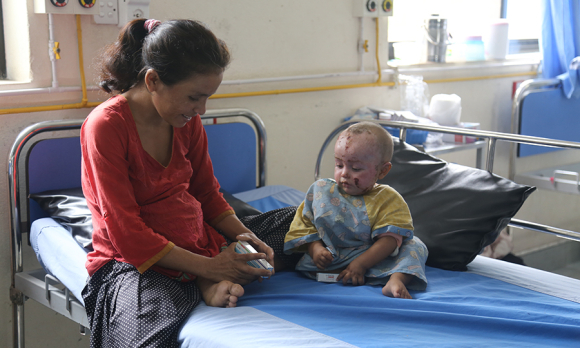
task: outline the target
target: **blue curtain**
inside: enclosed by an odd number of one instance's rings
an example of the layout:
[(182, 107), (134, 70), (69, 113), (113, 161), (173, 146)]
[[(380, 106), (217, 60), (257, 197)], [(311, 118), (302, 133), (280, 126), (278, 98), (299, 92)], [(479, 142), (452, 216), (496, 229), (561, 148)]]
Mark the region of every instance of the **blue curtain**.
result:
[(540, 40), (540, 45), (543, 57), (543, 78), (558, 78), (562, 80), (563, 86), (563, 91), (568, 98), (574, 97), (579, 99), (580, 95), (580, 72), (579, 68), (580, 62), (580, 0), (543, 0), (543, 13), (542, 34)]

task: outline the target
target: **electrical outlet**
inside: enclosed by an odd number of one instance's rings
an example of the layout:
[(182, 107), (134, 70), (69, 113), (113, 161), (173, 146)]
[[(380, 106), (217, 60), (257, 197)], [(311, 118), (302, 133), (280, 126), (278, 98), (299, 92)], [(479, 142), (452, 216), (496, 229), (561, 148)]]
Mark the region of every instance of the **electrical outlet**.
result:
[(119, 17), (119, 21), (118, 26), (123, 27), (127, 23), (132, 20), (142, 18), (149, 18), (149, 6), (150, 0), (118, 0), (119, 6), (119, 12), (118, 10)]
[(379, 12), (379, 16), (393, 16), (393, 4), (394, 0), (382, 0), (382, 1)]
[(89, 15), (98, 14), (99, 3), (103, 0), (34, 0), (34, 9), (35, 13), (66, 14), (72, 14)]
[(73, 14), (74, 7), (74, 3), (71, 2), (79, 0), (34, 0), (34, 12), (42, 14)]
[[(69, 4), (73, 4), (73, 13), (83, 15), (94, 15), (99, 13), (99, 3), (103, 0), (69, 0)], [(50, 0), (53, 1), (55, 0)]]
[(94, 15), (94, 19), (95, 23), (100, 24), (113, 24), (115, 25), (119, 23), (118, 4), (118, 0), (100, 0), (99, 3), (99, 13)]
[(353, 0), (353, 15), (356, 17), (369, 17), (374, 18), (378, 17), (391, 16), (393, 15), (393, 0)]
[(353, 0), (353, 15), (356, 17), (378, 17), (379, 12), (380, 0)]

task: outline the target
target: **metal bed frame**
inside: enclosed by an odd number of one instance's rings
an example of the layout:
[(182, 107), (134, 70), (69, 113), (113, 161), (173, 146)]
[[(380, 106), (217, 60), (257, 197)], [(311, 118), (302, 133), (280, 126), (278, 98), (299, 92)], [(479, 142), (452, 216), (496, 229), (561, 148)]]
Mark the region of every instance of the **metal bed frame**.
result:
[[(68, 289), (61, 290), (53, 285), (56, 280), (48, 275), (41, 269), (30, 272), (23, 272), (22, 241), (22, 233), (27, 233), (29, 221), (20, 213), (21, 192), (18, 185), (20, 177), (18, 165), (22, 158), (22, 147), (37, 135), (44, 132), (81, 128), (82, 120), (70, 120), (66, 121), (52, 121), (42, 122), (24, 129), (17, 138), (9, 156), (9, 185), (11, 218), (12, 280), (10, 296), (13, 303), (14, 347), (24, 348), (24, 303), (29, 297), (80, 324), (82, 334), (88, 326), (85, 310), (82, 305), (68, 293)], [(412, 129), (469, 136), (484, 139), (487, 143), (486, 171), (493, 173), (494, 154), (497, 141), (576, 149), (580, 149), (580, 142), (561, 141), (537, 137), (479, 130), (468, 130), (450, 127), (425, 125), (408, 122), (380, 120), (372, 120), (382, 125), (401, 129), (400, 139), (404, 141), (408, 129)], [(259, 155), (259, 172), (258, 187), (265, 185), (265, 151), (266, 135), (263, 123), (256, 113), (243, 109), (217, 110), (209, 111), (201, 118), (206, 119), (220, 119), (230, 116), (240, 116), (247, 117), (256, 129)], [(555, 227), (517, 219), (512, 219), (509, 226), (537, 231), (580, 242), (580, 233)], [(325, 150), (333, 139), (343, 130), (359, 121), (347, 121), (334, 129), (324, 142), (318, 156), (315, 168), (315, 179), (319, 178), (320, 168)], [(24, 168), (24, 176), (28, 174)]]
[[(24, 304), (27, 299), (32, 299), (68, 318), (80, 324), (80, 333), (85, 334), (89, 325), (85, 309), (79, 301), (54, 277), (48, 274), (42, 268), (31, 271), (24, 271), (23, 262), (23, 233), (29, 233), (30, 224), (28, 210), (28, 182), (28, 156), (30, 151), (35, 144), (46, 139), (39, 136), (44, 133), (56, 131), (79, 130), (85, 119), (45, 121), (30, 126), (21, 131), (17, 137), (10, 151), (8, 165), (8, 180), (10, 200), (11, 240), (11, 275), (10, 298), (13, 305), (13, 347), (18, 348), (25, 348), (24, 315)], [(218, 124), (244, 121), (252, 125), (256, 134), (257, 148), (257, 187), (266, 186), (266, 132), (264, 124), (260, 117), (252, 111), (245, 109), (221, 109), (219, 110), (209, 110), (201, 117), (204, 124)], [(26, 180), (26, 192), (21, 191), (21, 180)], [(23, 201), (25, 205), (27, 214), (23, 214), (21, 207)], [(71, 137), (67, 131), (62, 137)], [(23, 165), (22, 171), (18, 168)]]

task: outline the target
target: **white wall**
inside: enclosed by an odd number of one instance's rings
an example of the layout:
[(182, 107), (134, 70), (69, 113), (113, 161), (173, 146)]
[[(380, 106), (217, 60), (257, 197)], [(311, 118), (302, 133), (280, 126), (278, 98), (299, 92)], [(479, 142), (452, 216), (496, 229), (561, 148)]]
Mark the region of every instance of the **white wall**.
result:
[[(170, 1), (151, 1), (150, 17), (162, 20), (177, 18), (194, 18), (207, 23), (217, 36), (229, 45), (234, 59), (223, 80), (246, 79), (356, 71), (360, 65), (356, 47), (359, 31), (359, 20), (351, 16), (351, 1), (321, 0), (295, 0), (291, 1), (253, 0), (226, 1), (174, 0)], [(325, 136), (344, 119), (360, 107), (370, 105), (394, 109), (399, 108), (399, 89), (391, 87), (371, 87), (312, 92), (209, 100), (209, 108), (243, 107), (252, 110), (262, 117), (266, 125), (268, 138), (268, 184), (283, 184), (305, 191), (312, 181), (316, 157)], [(528, 77), (509, 77), (456, 82), (433, 83), (429, 85), (431, 95), (439, 93), (456, 93), (463, 98), (463, 121), (480, 122), (484, 130), (510, 131), (511, 83)], [(28, 347), (88, 347), (88, 338), (79, 336), (77, 325), (29, 301), (26, 305), (27, 329), (26, 334)], [(0, 178), (0, 227), (0, 284), (4, 284), (0, 289), (0, 347), (11, 347), (12, 321), (9, 297), (10, 269), (10, 250), (7, 177), (3, 174)], [(51, 74), (47, 51), (47, 16), (33, 13), (32, 0), (28, 0), (30, 47), (23, 41), (21, 50), (30, 49), (32, 83), (0, 86), (0, 90), (19, 88), (47, 87), (51, 85)], [(8, 153), (15, 137), (26, 126), (42, 120), (84, 118), (90, 109), (71, 110), (0, 115), (0, 168), (6, 173)], [(55, 37), (61, 42), (62, 60), (58, 62), (58, 76), (61, 86), (80, 86), (77, 51), (75, 18), (71, 16), (55, 16)], [(82, 17), (83, 41), (87, 83), (94, 86), (95, 72), (92, 68), (92, 58), (98, 54), (99, 49), (116, 38), (118, 27), (95, 25), (91, 17)], [(359, 78), (323, 79), (220, 87), (216, 94), (372, 82), (376, 76)], [(74, 92), (6, 97), (0, 96), (0, 108), (66, 104), (79, 102), (82, 94)], [(424, 73), (426, 79), (441, 79), (482, 75), (497, 75), (531, 71), (535, 66), (525, 64), (497, 68)], [(370, 49), (364, 57), (365, 71), (374, 70), (374, 23), (368, 18), (363, 22)], [(561, 216), (553, 213), (559, 209), (555, 203), (547, 215), (559, 220), (570, 221), (572, 215)], [(103, 101), (106, 97), (103, 93), (90, 92), (88, 101)], [(502, 175), (507, 175), (507, 163), (496, 165)], [(382, 66), (386, 66), (386, 48), (381, 49)], [(507, 160), (505, 149), (500, 148), (499, 160)], [(381, 36), (385, 37), (386, 19), (381, 22)], [(27, 260), (33, 261), (33, 255), (27, 251)], [(19, 52), (8, 51), (9, 56)], [(387, 82), (393, 76), (385, 76)]]

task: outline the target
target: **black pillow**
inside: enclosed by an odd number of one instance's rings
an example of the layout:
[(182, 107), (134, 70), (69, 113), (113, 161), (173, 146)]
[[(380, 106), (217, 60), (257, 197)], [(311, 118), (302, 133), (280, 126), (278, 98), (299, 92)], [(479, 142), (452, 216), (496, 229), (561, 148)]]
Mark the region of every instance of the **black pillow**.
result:
[(30, 197), (38, 203), (42, 210), (49, 214), (55, 220), (67, 228), (71, 233), (74, 239), (82, 246), (87, 249), (92, 250), (92, 233), (93, 229), (92, 222), (92, 217), (81, 188), (71, 188), (73, 189), (51, 190), (36, 194), (31, 194)]
[(228, 203), (234, 210), (237, 217), (240, 218), (247, 216), (256, 215), (263, 213), (261, 211), (253, 207), (247, 203), (238, 199), (226, 191), (220, 188), (220, 192), (222, 193), (224, 198)]
[(403, 196), (409, 207), (413, 218), (414, 232), (426, 245), (429, 251), (427, 265), (448, 270), (465, 271), (466, 267), (485, 247), (493, 242), (520, 208), (528, 196), (534, 191), (535, 187), (521, 185), (486, 171), (447, 162), (420, 151), (394, 137), (395, 147), (391, 171), (379, 182), (391, 186)]
[[(58, 222), (69, 229), (74, 238), (80, 245), (89, 250), (92, 250), (92, 233), (93, 229), (92, 222), (92, 217), (81, 188), (71, 188), (73, 189), (54, 190), (46, 191), (36, 194), (31, 194), (30, 197), (36, 201), (42, 209)], [(248, 204), (236, 198), (224, 190), (220, 189), (225, 199), (234, 210), (239, 219), (245, 216), (261, 214), (261, 212)]]

